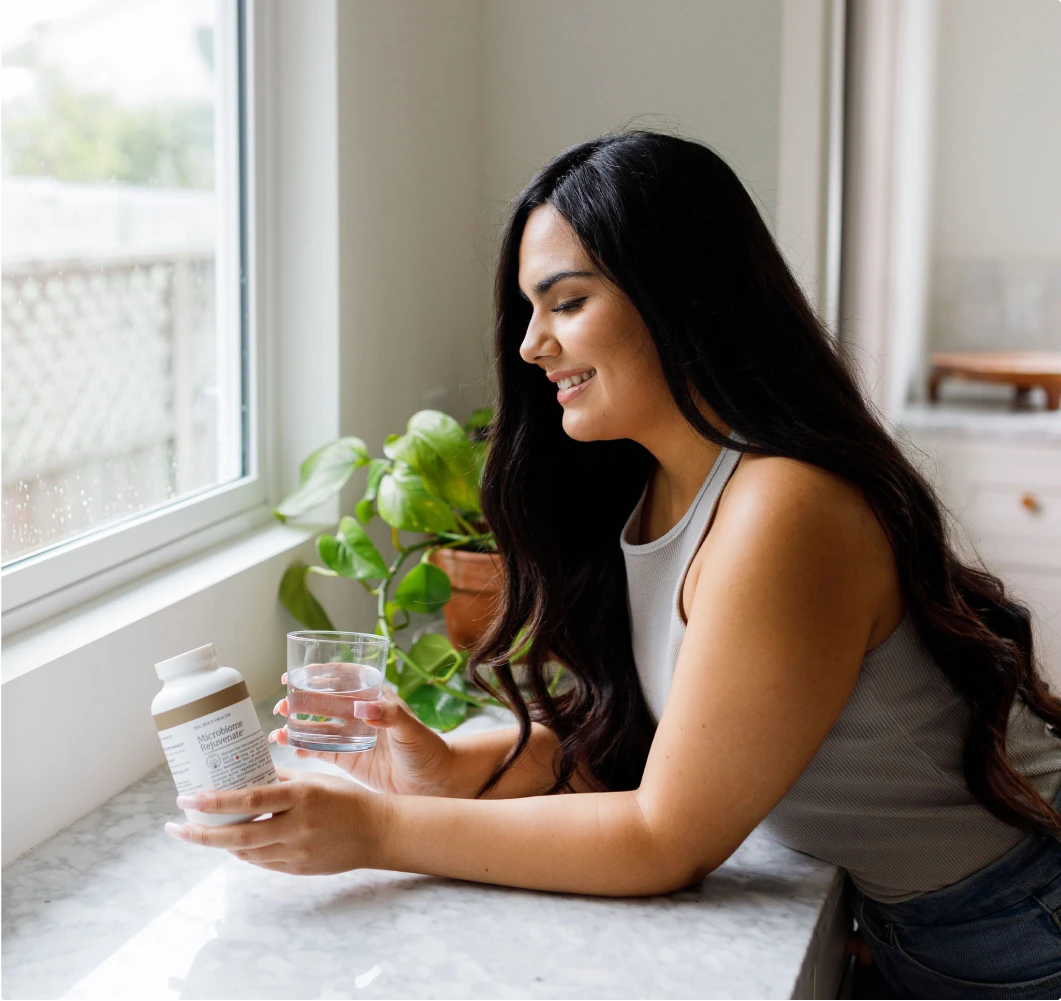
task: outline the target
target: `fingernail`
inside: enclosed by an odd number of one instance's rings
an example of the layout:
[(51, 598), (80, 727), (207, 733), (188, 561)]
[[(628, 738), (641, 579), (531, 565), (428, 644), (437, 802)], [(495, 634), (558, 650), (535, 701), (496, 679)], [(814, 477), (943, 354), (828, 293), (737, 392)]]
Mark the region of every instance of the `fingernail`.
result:
[(274, 730), (268, 734), (267, 738), (268, 742), (276, 742), (277, 738), (277, 731)]
[(383, 708), (380, 703), (366, 700), (359, 700), (354, 703), (353, 711), (355, 718), (366, 719), (380, 719), (383, 715)]
[(186, 831), (185, 827), (173, 822), (167, 822), (164, 827), (164, 833), (168, 836), (175, 839), (182, 840), (186, 838)]
[(205, 798), (198, 794), (190, 796), (178, 796), (176, 800), (176, 806), (180, 809), (201, 809), (205, 804)]
[(284, 699), (282, 699), (277, 702), (272, 711), (273, 715), (277, 714), (280, 705), (283, 700)]

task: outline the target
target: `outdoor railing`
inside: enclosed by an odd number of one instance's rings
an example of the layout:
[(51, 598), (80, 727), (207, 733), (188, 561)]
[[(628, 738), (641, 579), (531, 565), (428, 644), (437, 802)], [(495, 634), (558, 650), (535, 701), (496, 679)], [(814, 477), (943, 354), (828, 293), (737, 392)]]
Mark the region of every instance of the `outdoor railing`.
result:
[(4, 560), (213, 482), (216, 459), (216, 354), (213, 255), (177, 253), (138, 258), (4, 263), (2, 279), (2, 467)]

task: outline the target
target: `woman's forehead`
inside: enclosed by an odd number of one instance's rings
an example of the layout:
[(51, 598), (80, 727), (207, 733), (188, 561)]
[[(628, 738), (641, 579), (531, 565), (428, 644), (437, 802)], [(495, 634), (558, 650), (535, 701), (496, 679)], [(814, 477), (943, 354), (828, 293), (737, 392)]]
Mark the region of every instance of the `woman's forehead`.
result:
[(519, 255), (520, 285), (529, 289), (544, 270), (589, 270), (591, 265), (573, 229), (564, 217), (551, 206), (546, 203), (536, 207), (528, 216), (520, 242)]

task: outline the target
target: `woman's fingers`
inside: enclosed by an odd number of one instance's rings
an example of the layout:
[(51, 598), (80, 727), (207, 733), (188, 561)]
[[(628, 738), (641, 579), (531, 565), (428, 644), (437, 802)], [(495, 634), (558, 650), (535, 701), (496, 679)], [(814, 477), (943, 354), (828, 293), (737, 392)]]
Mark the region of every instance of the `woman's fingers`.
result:
[(257, 865), (282, 863), (286, 856), (284, 846), (279, 842), (252, 848), (228, 849), (232, 855), (243, 860)]
[(302, 691), (302, 690), (289, 691), (287, 697), (277, 704), (277, 710), (282, 704), (286, 710), (284, 714), (289, 716), (296, 713), (347, 720), (353, 718), (353, 710), (358, 701), (352, 694)]
[(206, 847), (221, 848), (232, 850), (243, 850), (274, 845), (278, 843), (273, 819), (254, 822), (211, 826), (189, 823), (183, 825), (170, 822), (165, 825), (164, 830), (168, 836)]
[[(322, 720), (314, 719), (307, 719), (294, 721), (297, 725), (297, 731), (299, 736), (308, 740), (323, 737), (329, 737), (333, 738), (345, 736), (350, 722), (330, 717)], [(286, 728), (288, 732), (288, 743), (290, 743), (290, 722)]]
[[(416, 725), (417, 721), (404, 702), (386, 688), (380, 700), (357, 699), (348, 694), (320, 693), (300, 691), (279, 700), (274, 707), (273, 713), (289, 717), (293, 714), (328, 717), (328, 720), (299, 720), (300, 727), (325, 732), (338, 731), (351, 719), (360, 720), (378, 728), (389, 728), (406, 724)], [(270, 733), (270, 741), (287, 744), (286, 728)]]
[(266, 813), (278, 813), (290, 809), (295, 805), (297, 793), (292, 782), (280, 782), (275, 784), (254, 786), (237, 790), (204, 790), (191, 796), (177, 796), (176, 806), (181, 809), (190, 809), (209, 814), (249, 814), (254, 816)]
[(362, 700), (353, 705), (354, 718), (379, 726), (393, 726), (394, 722), (383, 722), (387, 716), (387, 706), (381, 702)]
[(380, 701), (359, 700), (354, 704), (353, 711), (356, 718), (376, 728), (387, 728), (409, 726), (418, 727), (422, 725), (405, 703), (389, 690), (385, 689)]
[[(330, 751), (318, 751), (295, 746), (294, 751), (296, 757), (303, 758), (315, 758), (340, 767), (347, 767), (340, 759), (336, 752)], [(269, 742), (284, 746), (291, 746), (287, 726), (277, 730), (271, 731), (268, 736)], [(277, 769), (278, 775), (282, 769)]]

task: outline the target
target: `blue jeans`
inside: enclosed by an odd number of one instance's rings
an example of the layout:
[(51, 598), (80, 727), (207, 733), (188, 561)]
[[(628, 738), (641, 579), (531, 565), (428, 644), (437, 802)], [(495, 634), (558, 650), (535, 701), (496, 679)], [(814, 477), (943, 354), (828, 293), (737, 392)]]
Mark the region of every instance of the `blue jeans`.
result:
[[(1061, 998), (1061, 839), (1033, 833), (996, 861), (953, 884), (894, 905), (876, 902), (852, 887), (852, 906), (860, 931), (874, 957), (874, 965), (857, 971), (855, 996), (910, 998), (988, 998), (992, 999)], [(1054, 802), (1061, 808), (1061, 791)]]

